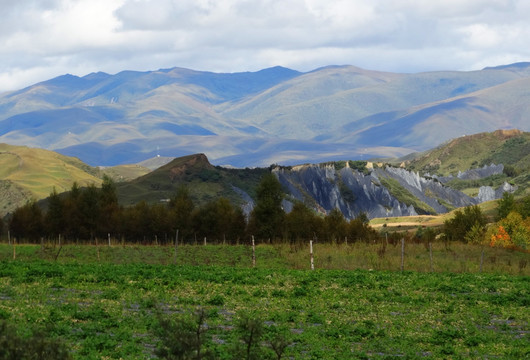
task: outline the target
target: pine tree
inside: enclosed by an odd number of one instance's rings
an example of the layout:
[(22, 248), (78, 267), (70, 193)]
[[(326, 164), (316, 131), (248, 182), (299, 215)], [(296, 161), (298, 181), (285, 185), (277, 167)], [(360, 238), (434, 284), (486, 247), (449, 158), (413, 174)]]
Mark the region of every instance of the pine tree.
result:
[(258, 238), (265, 239), (273, 239), (282, 235), (285, 217), (285, 213), (282, 207), (283, 191), (280, 183), (274, 174), (268, 172), (262, 179), (256, 191), (257, 197), (256, 205), (251, 214), (249, 228)]

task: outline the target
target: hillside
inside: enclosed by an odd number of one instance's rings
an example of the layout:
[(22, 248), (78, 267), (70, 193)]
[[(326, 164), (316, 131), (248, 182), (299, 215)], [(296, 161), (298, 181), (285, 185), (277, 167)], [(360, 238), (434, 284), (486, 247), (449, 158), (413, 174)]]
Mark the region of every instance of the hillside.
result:
[(17, 91), (0, 94), (0, 142), (43, 148), (74, 156), (93, 166), (110, 166), (136, 163), (158, 155), (176, 157), (194, 153), (205, 153), (213, 164), (240, 167), (267, 167), (272, 164), (292, 165), (336, 160), (378, 157), (399, 157), (415, 151), (425, 151), (453, 138), (481, 132), (515, 128), (530, 132), (530, 103), (526, 89), (530, 86), (530, 63), (521, 63), (469, 72), (444, 71), (412, 74), (399, 74), (362, 69), (352, 66), (328, 66), (304, 73), (280, 67), (253, 72), (224, 74), (176, 68), (145, 72), (125, 71), (115, 74), (95, 73), (84, 76), (64, 75)]
[(54, 187), (58, 193), (70, 190), (74, 181), (81, 187), (91, 184), (101, 185), (103, 175), (107, 175), (117, 182), (130, 181), (151, 171), (147, 168), (139, 165), (122, 165), (104, 168), (96, 168), (88, 165), (76, 158), (65, 156), (55, 152), (41, 149), (9, 145), (0, 143), (0, 217), (33, 199), (40, 200), (48, 197)]
[(101, 184), (97, 169), (90, 167), (78, 159), (66, 156), (50, 151), (25, 147), (0, 144), (0, 214), (5, 214), (24, 204), (28, 200), (32, 198), (38, 200), (48, 196), (54, 187), (60, 193), (70, 189), (75, 180), (81, 187), (92, 183)]
[[(448, 184), (461, 190), (467, 189), (467, 193), (477, 192), (480, 185), (492, 183), (497, 186), (507, 181), (519, 187), (518, 193), (525, 193), (529, 187), (530, 179), (530, 133), (517, 130), (501, 130), (490, 133), (482, 133), (457, 138), (445, 144), (405, 162), (407, 169), (426, 174), (435, 175)], [(503, 166), (493, 172), (492, 164)]]
[[(181, 185), (187, 187), (196, 205), (201, 205), (223, 196), (249, 213), (253, 206), (256, 187), (265, 173), (272, 171), (283, 185), (285, 193), (284, 210), (289, 211), (295, 202), (302, 202), (319, 213), (328, 213), (336, 207), (349, 219), (364, 211), (370, 218), (442, 214), (453, 209), (499, 198), (504, 191), (514, 191), (519, 196), (528, 193), (530, 134), (518, 131), (497, 131), (458, 138), (429, 152), (417, 155), (415, 159), (402, 160), (393, 165), (375, 164), (364, 161), (346, 161), (314, 163), (289, 167), (275, 165), (268, 168), (237, 169), (212, 165), (204, 153), (175, 158), (156, 157), (139, 164), (102, 168), (93, 168), (75, 158), (66, 157), (50, 151), (0, 144), (0, 187), (3, 215), (32, 198), (39, 199), (46, 198), (55, 186), (58, 192), (68, 191), (75, 180), (82, 186), (92, 183), (99, 184), (104, 174), (116, 180), (119, 202), (125, 207), (143, 201), (155, 203), (168, 201)], [(146, 166), (159, 167), (152, 171)]]
[[(183, 185), (188, 188), (195, 203), (200, 205), (222, 196), (243, 207), (247, 214), (252, 208), (256, 186), (265, 173), (272, 171), (279, 180), (285, 191), (284, 209), (289, 212), (295, 202), (302, 202), (317, 212), (325, 214), (336, 208), (340, 210), (346, 218), (354, 218), (362, 211), (372, 218), (380, 217), (409, 216), (423, 214), (442, 214), (459, 207), (477, 204), (487, 199), (469, 196), (455, 189), (445, 186), (438, 180), (428, 177), (421, 177), (418, 173), (390, 166), (369, 167), (368, 162), (356, 161), (330, 162), (318, 164), (309, 164), (292, 167), (282, 167), (247, 169), (229, 169), (212, 165), (203, 153), (179, 158), (146, 175), (132, 181), (123, 183), (117, 185), (119, 201), (126, 206), (143, 200), (152, 203), (169, 200), (175, 193), (178, 187)], [(496, 191), (485, 185), (483, 191), (489, 190), (495, 198), (502, 196), (502, 190)]]
[(196, 205), (200, 205), (219, 197), (226, 197), (236, 204), (244, 206), (252, 202), (251, 198), (254, 194), (255, 189), (261, 178), (268, 170), (263, 168), (249, 169), (231, 169), (215, 166), (210, 163), (204, 154), (196, 154), (178, 158), (147, 174), (131, 181), (117, 184), (119, 202), (126, 206), (143, 201), (154, 203), (170, 199), (176, 192), (179, 186), (187, 186)]

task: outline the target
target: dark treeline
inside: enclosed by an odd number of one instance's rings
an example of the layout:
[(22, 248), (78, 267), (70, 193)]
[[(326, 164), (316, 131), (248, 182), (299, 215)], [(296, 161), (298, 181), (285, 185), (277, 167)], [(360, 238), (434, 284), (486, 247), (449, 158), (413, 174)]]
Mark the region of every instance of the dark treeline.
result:
[(256, 192), (257, 196), (255, 208), (247, 218), (239, 206), (234, 206), (227, 198), (219, 198), (197, 207), (192, 200), (188, 189), (184, 186), (180, 186), (168, 203), (150, 204), (142, 202), (130, 207), (119, 206), (115, 185), (108, 177), (104, 178), (101, 189), (93, 185), (81, 189), (74, 183), (70, 192), (60, 195), (54, 190), (48, 199), (47, 210), (43, 210), (34, 200), (15, 210), (6, 223), (12, 237), (38, 243), (43, 238), (56, 240), (60, 236), (63, 241), (89, 242), (98, 239), (106, 239), (110, 233), (113, 238), (130, 243), (163, 244), (172, 243), (178, 234), (179, 243), (202, 242), (205, 237), (209, 243), (234, 243), (245, 242), (253, 235), (257, 241), (266, 242), (288, 241), (293, 242), (306, 241), (310, 239), (339, 242), (376, 239), (378, 233), (369, 226), (367, 216), (363, 214), (350, 221), (346, 220), (339, 210), (333, 210), (326, 216), (319, 215), (301, 203), (295, 203), (292, 211), (286, 214), (282, 207), (283, 193), (281, 186), (274, 175), (268, 173), (260, 183)]

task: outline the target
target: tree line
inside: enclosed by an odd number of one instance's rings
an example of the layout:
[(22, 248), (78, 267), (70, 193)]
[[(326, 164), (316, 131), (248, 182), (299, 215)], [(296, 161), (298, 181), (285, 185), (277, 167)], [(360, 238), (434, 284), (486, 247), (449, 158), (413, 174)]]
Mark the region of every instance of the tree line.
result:
[(60, 236), (65, 241), (73, 241), (84, 242), (107, 238), (110, 233), (113, 238), (135, 243), (172, 243), (177, 236), (180, 243), (202, 242), (205, 237), (210, 242), (235, 244), (255, 236), (256, 240), (264, 242), (287, 241), (296, 242), (310, 239), (341, 242), (345, 241), (368, 240), (377, 236), (377, 232), (369, 226), (367, 217), (364, 213), (349, 222), (337, 208), (325, 216), (319, 215), (302, 203), (296, 202), (290, 212), (286, 213), (282, 207), (284, 195), (281, 185), (273, 174), (267, 174), (262, 179), (256, 191), (256, 201), (253, 211), (247, 216), (239, 206), (235, 206), (228, 199), (221, 197), (198, 207), (194, 202), (187, 187), (181, 185), (167, 203), (150, 204), (144, 201), (129, 207), (119, 205), (115, 183), (108, 177), (104, 177), (101, 188), (91, 185), (81, 189), (75, 182), (70, 191), (64, 194), (58, 194), (54, 189), (47, 200), (46, 211), (34, 200), (15, 210), (8, 218), (7, 225), (11, 237), (37, 243), (42, 239), (56, 239)]
[(487, 244), (493, 246), (526, 250), (530, 250), (530, 194), (517, 201), (512, 193), (505, 192), (501, 199), (497, 200), (497, 213), (495, 218), (495, 222), (489, 223), (489, 220), (479, 206), (475, 205), (461, 209), (457, 209), (454, 213), (453, 217), (444, 222), (443, 231), (445, 240), (450, 241), (463, 241), (467, 243), (482, 244)]

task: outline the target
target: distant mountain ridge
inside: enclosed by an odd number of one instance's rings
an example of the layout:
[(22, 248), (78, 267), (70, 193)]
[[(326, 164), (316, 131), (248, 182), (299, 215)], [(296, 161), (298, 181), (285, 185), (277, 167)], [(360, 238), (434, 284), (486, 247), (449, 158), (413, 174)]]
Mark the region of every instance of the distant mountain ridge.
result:
[(328, 66), (304, 73), (281, 67), (276, 67), (254, 72), (224, 74), (177, 68), (143, 72), (125, 71), (116, 74), (94, 73), (81, 77), (65, 75), (16, 91), (0, 94), (0, 142), (48, 149), (79, 158), (93, 166), (137, 163), (157, 155), (177, 157), (193, 153), (205, 153), (214, 164), (242, 167), (267, 166), (274, 163), (289, 165), (307, 162), (314, 163), (332, 160), (403, 156), (411, 152), (428, 150), (447, 140), (467, 134), (514, 128), (530, 131), (530, 101), (530, 63), (518, 63), (468, 72), (444, 71), (413, 74), (403, 74), (372, 71), (352, 66)]

